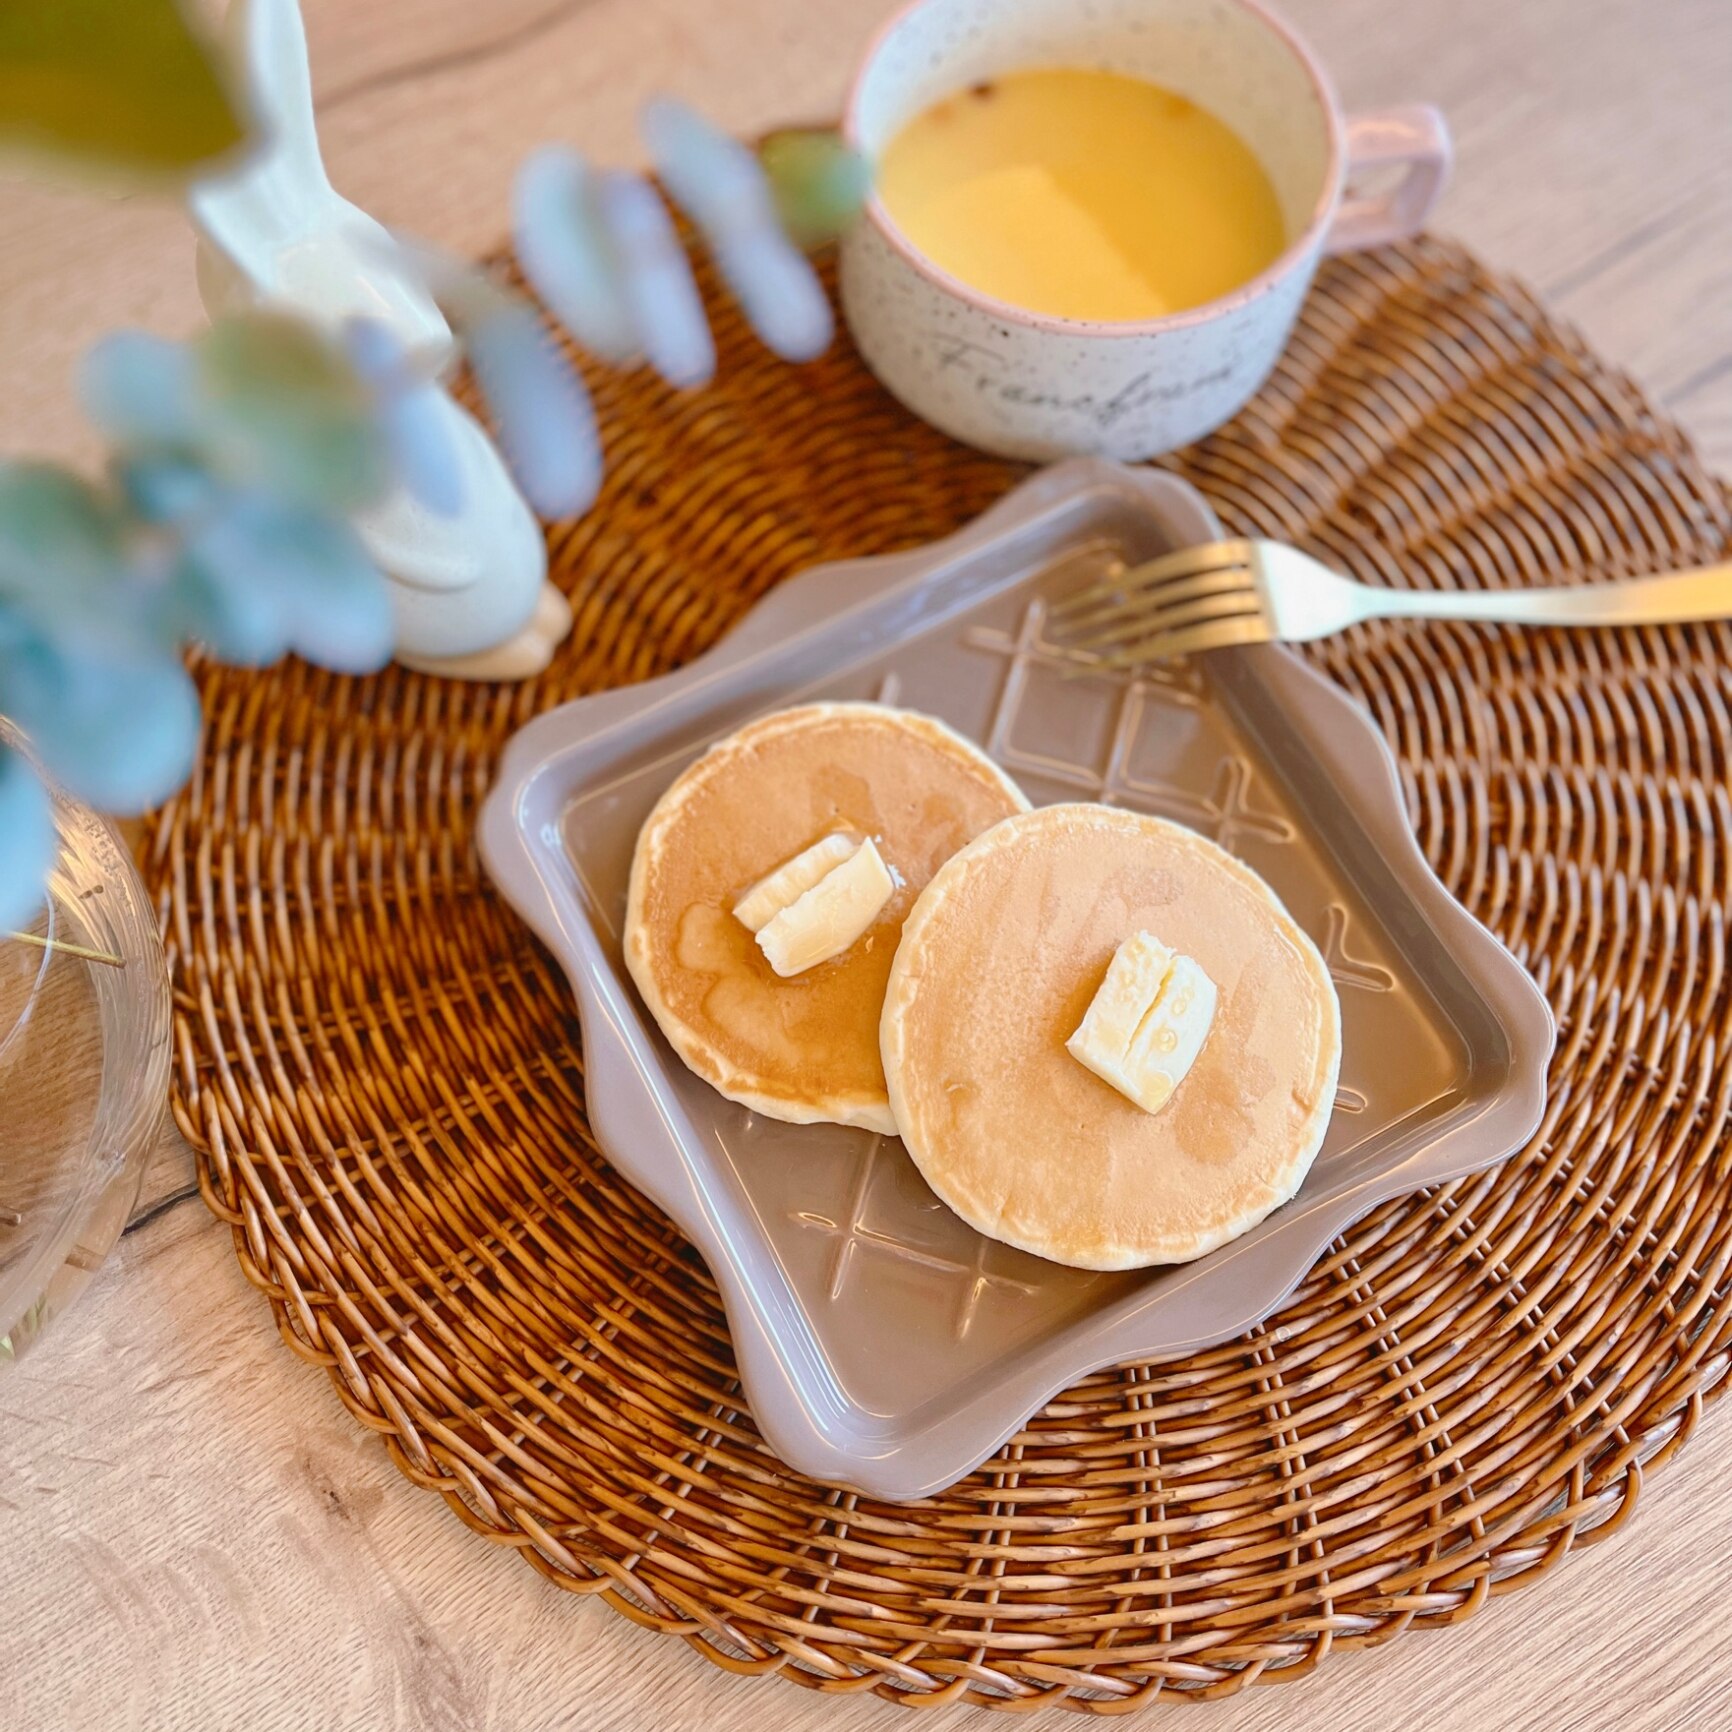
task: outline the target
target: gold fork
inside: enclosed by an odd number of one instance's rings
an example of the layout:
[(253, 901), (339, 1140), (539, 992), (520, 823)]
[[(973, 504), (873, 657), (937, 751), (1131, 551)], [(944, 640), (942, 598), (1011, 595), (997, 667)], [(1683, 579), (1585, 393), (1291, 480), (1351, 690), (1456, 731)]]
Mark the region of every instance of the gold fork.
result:
[(1638, 579), (1567, 588), (1481, 591), (1397, 591), (1371, 587), (1341, 575), (1297, 549), (1267, 540), (1230, 540), (1183, 549), (1103, 578), (1055, 604), (1049, 616), (1055, 642), (1120, 667), (1237, 645), (1318, 639), (1371, 619), (1402, 617), (1483, 621), (1556, 626), (1625, 626), (1732, 618), (1732, 563)]

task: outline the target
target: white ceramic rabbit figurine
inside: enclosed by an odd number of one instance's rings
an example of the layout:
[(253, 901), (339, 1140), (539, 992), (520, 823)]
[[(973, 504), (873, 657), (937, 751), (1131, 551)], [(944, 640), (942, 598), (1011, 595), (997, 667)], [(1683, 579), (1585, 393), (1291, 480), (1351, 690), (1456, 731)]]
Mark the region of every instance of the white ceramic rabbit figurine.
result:
[[(443, 368), (455, 353), (451, 329), (401, 249), (383, 226), (334, 191), (325, 173), (316, 133), (305, 32), (297, 0), (232, 0), (226, 27), (232, 49), (249, 82), (255, 121), (265, 136), (240, 168), (195, 184), (187, 200), (200, 239), (197, 280), (209, 314), (250, 303), (281, 306), (330, 328), (363, 314), (385, 324), (407, 348)], [(467, 679), (517, 679), (540, 672), (571, 626), (571, 608), (546, 578), (546, 548), (540, 529), (491, 441), (473, 417), (441, 390), (438, 401), (461, 477), (462, 503), (456, 514), (441, 517), (401, 487), (356, 522), (370, 553), (391, 581), (399, 660), (418, 669)]]

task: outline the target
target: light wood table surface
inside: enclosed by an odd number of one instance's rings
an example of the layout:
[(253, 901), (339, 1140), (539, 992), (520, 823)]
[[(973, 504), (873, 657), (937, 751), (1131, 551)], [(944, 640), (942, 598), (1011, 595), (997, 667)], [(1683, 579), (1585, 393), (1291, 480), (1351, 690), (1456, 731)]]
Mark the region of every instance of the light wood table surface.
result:
[[(845, 1732), (914, 1722), (872, 1698), (819, 1698), (774, 1681), (738, 1681), (589, 1601), (562, 1594), (402, 1480), (316, 1372), (290, 1356), (234, 1263), (228, 1234), (188, 1195), (190, 1153), (168, 1137), (148, 1176), (139, 1214), (110, 1265), (40, 1357), (0, 1381), (0, 1728), (466, 1731), (471, 1728)], [(1680, 419), (1723, 472), (1732, 470), (1732, 14), (1725, 0), (1469, 0), (1396, 6), (1385, 0), (1287, 0), (1287, 9), (1331, 64), (1348, 105), (1429, 98), (1449, 111), (1460, 158), (1438, 225), (1525, 279)], [(827, 115), (888, 0), (306, 0), (326, 154), (337, 184), (381, 216), (469, 252), (499, 240), (511, 167), (530, 146), (562, 136), (602, 157), (636, 158), (631, 115), (650, 90), (675, 90), (738, 130)], [(1732, 1417), (1714, 1412), (1622, 1532), (1452, 1632), (1412, 1634), (1379, 1651), (1333, 1658), (1313, 1679), (1190, 1712), (1220, 1732), (1325, 1727), (1337, 1732), (1656, 1732), (1732, 1725), (1726, 1581), (1732, 1569)], [(180, 333), (198, 321), (186, 229), (160, 205), (0, 183), (0, 452), (89, 453), (68, 389), (77, 352), (104, 329), (127, 322)], [(947, 1709), (920, 1721), (939, 1732), (985, 1716)], [(1052, 1712), (1020, 1722), (1037, 1729), (1077, 1723)]]

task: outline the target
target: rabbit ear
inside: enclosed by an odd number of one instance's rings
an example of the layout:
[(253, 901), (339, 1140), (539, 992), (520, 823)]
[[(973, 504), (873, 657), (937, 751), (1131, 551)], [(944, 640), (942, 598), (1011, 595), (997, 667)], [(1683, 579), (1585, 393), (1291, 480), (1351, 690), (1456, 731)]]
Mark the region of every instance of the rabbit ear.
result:
[(237, 166), (194, 184), (187, 195), (188, 209), (205, 242), (227, 256), (242, 278), (260, 279), (271, 237), (315, 228), (334, 198), (321, 158), (313, 110), (306, 40), (297, 0), (233, 0), (224, 28), (227, 48), (247, 87), (256, 136), (253, 148)]
[(298, 0), (233, 0), (223, 27), (229, 50), (247, 80), (255, 122), (264, 137), (266, 155), (275, 173), (289, 177), (302, 188), (329, 188), (317, 137), (306, 34)]
[(306, 38), (297, 0), (233, 0), (224, 30), (232, 53), (250, 88), (253, 113), (262, 139), (240, 166), (192, 186), (186, 204), (200, 238), (198, 282), (210, 313), (258, 299), (288, 306), (326, 326), (363, 314), (385, 323), (406, 346), (439, 362), (450, 350), (450, 327), (384, 227), (334, 191), (326, 175), (317, 139)]

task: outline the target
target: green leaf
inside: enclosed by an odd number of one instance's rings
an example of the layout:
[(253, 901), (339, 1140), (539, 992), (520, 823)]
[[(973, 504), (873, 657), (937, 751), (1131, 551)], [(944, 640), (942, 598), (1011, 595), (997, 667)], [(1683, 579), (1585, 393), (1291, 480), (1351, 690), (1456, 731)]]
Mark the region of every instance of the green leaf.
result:
[(392, 464), (371, 393), (340, 344), (297, 317), (274, 312), (253, 311), (225, 316), (193, 343), (203, 449), (237, 483), (261, 486), (312, 507), (348, 514), (380, 499), (390, 486)]
[(759, 148), (759, 159), (768, 177), (780, 222), (797, 245), (809, 249), (839, 237), (855, 221), (871, 190), (871, 169), (866, 159), (847, 145), (836, 131), (825, 129), (787, 129), (767, 134)]
[(97, 608), (125, 562), (125, 522), (111, 499), (72, 471), (39, 461), (0, 461), (0, 602), (16, 607), (37, 621), (78, 616)]
[[(128, 656), (158, 647), (151, 577), (137, 559), (136, 521), (109, 490), (97, 488), (73, 472), (43, 462), (0, 462), (0, 653), (39, 642), (81, 654)], [(7, 694), (0, 691), (0, 709), (6, 708)]]
[(4, 677), (7, 712), (25, 732), (47, 773), (75, 796), (107, 812), (131, 815), (159, 803), (183, 783), (192, 767), (200, 723), (197, 693), (183, 667), (169, 652), (137, 647), (110, 651), (85, 645), (56, 647), (39, 643), (27, 656), (9, 656)]
[(33, 149), (88, 166), (135, 175), (184, 174), (232, 151), (247, 135), (247, 125), (208, 42), (192, 29), (173, 0), (5, 0), (0, 5), (0, 144)]

